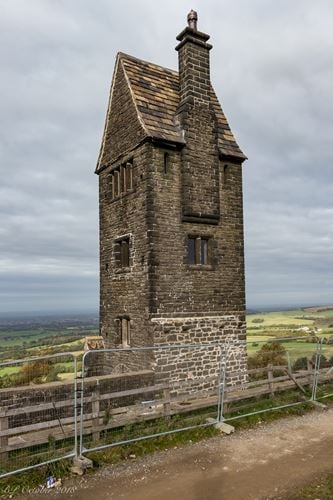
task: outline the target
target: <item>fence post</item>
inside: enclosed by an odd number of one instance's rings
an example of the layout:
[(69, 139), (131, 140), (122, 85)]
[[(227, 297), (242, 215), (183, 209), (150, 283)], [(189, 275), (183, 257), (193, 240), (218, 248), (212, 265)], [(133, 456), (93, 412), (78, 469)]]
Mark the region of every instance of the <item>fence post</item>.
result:
[(100, 438), (100, 433), (98, 430), (94, 430), (99, 427), (99, 422), (100, 400), (100, 389), (99, 382), (97, 379), (96, 384), (96, 386), (94, 391), (92, 394), (92, 435), (93, 441), (98, 441)]
[[(8, 446), (8, 436), (0, 436), (0, 463), (5, 463), (8, 459), (8, 452), (2, 450)], [(9, 426), (9, 420), (7, 416), (6, 415), (6, 408), (3, 408), (4, 412), (0, 415), (0, 431), (4, 431), (8, 430)]]
[(267, 367), (268, 380), (268, 384), (271, 395), (274, 396), (274, 386), (273, 382), (274, 378), (273, 373), (273, 365), (271, 364), (270, 363)]
[(169, 416), (171, 413), (171, 399), (170, 388), (168, 387), (163, 390), (163, 398), (166, 400), (163, 404), (164, 414), (165, 416)]

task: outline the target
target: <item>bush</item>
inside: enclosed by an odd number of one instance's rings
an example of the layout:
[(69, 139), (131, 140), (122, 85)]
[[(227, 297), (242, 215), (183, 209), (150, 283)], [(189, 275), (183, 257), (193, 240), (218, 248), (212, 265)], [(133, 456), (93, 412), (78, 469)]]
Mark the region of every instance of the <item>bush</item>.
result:
[[(328, 368), (333, 365), (331, 365), (331, 360), (328, 360), (324, 354), (321, 354), (320, 359), (320, 368)], [(313, 354), (312, 359), (312, 360), (315, 364), (316, 357), (316, 354)]]
[(277, 365), (287, 365), (286, 354), (286, 350), (283, 345), (278, 342), (269, 342), (271, 343), (264, 344), (261, 348), (257, 354), (257, 358), (260, 366), (267, 366), (268, 364)]
[(20, 384), (23, 385), (31, 383), (31, 382), (36, 383), (40, 383), (46, 379), (54, 367), (50, 360), (46, 359), (42, 359), (31, 363), (26, 363), (23, 367), (20, 373)]
[(293, 370), (295, 371), (302, 370), (306, 370), (307, 368), (307, 359), (306, 357), (302, 357), (295, 360), (295, 362), (293, 364)]
[(248, 358), (248, 369), (265, 367), (270, 364), (277, 366), (283, 365), (287, 364), (286, 354), (286, 350), (283, 345), (278, 342), (271, 342), (264, 344), (261, 348), (255, 355)]

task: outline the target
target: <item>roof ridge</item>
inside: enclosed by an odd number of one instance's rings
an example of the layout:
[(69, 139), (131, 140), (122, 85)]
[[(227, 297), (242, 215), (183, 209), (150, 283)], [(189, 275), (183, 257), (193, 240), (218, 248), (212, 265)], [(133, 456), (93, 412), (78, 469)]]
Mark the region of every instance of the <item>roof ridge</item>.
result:
[(178, 76), (179, 72), (178, 71), (146, 60), (138, 58), (129, 54), (122, 52), (118, 52), (117, 55), (120, 59), (127, 59), (132, 60), (136, 62), (154, 66), (163, 70), (171, 73)]

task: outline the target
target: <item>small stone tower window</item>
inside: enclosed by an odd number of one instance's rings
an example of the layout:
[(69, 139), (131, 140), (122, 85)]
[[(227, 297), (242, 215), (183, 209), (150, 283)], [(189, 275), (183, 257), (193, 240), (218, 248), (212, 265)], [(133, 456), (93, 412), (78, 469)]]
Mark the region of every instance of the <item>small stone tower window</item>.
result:
[(131, 339), (130, 336), (130, 320), (127, 318), (122, 318), (121, 321), (121, 343), (123, 348), (131, 347), (130, 346)]
[(125, 192), (129, 191), (133, 189), (133, 170), (131, 161), (126, 163), (125, 172)]
[(209, 245), (209, 238), (205, 237), (196, 237), (188, 236), (187, 260), (188, 264), (193, 265), (206, 265), (210, 264)]
[(133, 167), (132, 162), (128, 162), (113, 170), (109, 175), (109, 181), (111, 197), (112, 200), (117, 198), (133, 190)]
[(129, 237), (125, 237), (121, 239), (116, 241), (114, 248), (116, 265), (120, 268), (125, 268), (130, 266), (130, 239)]
[(120, 194), (120, 173), (117, 169), (113, 174), (113, 189), (112, 198), (115, 198), (119, 196)]
[(169, 170), (169, 166), (170, 160), (169, 153), (165, 152), (164, 152), (163, 156), (163, 160), (164, 174), (167, 174)]
[(131, 340), (130, 329), (131, 322), (129, 318), (130, 317), (119, 317), (114, 320), (114, 322), (118, 341), (117, 339), (116, 345), (126, 348), (130, 347)]
[(229, 179), (229, 168), (227, 164), (224, 164), (222, 168), (222, 183), (224, 187), (227, 187)]

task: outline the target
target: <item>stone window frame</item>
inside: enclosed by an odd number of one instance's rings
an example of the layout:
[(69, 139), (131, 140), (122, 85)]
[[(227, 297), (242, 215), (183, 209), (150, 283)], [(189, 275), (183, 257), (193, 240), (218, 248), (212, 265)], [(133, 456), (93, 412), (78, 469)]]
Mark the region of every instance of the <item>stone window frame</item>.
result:
[(131, 339), (132, 321), (128, 315), (120, 315), (115, 319), (116, 337), (118, 340), (116, 343), (116, 345), (124, 349), (131, 347)]
[[(186, 255), (185, 260), (188, 268), (193, 269), (210, 270), (214, 269), (213, 261), (214, 262), (213, 254), (214, 240), (213, 236), (210, 235), (189, 233), (186, 237)], [(189, 259), (190, 241), (194, 241), (194, 260), (192, 263)], [(208, 242), (203, 247), (202, 243), (204, 242)], [(204, 256), (202, 255), (204, 250)]]
[(115, 272), (118, 273), (130, 272), (133, 264), (133, 239), (132, 234), (128, 233), (119, 237), (115, 239), (113, 244), (113, 248), (115, 267)]
[(169, 151), (163, 150), (163, 171), (164, 175), (167, 175), (170, 171), (171, 160)]
[(115, 167), (109, 172), (108, 177), (108, 189), (110, 198), (112, 202), (116, 201), (123, 197), (128, 195), (134, 192), (134, 177), (133, 173), (134, 167), (133, 162), (133, 158), (126, 161)]

